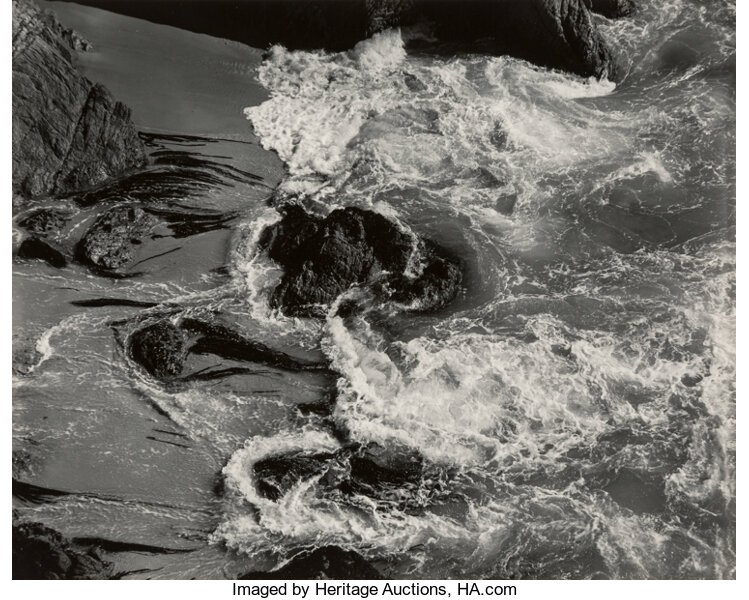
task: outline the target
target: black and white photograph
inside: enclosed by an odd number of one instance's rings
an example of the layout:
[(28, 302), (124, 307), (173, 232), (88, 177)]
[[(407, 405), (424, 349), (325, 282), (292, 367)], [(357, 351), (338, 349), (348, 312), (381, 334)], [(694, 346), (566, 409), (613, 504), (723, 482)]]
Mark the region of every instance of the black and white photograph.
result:
[(288, 598), (501, 595), (537, 597), (523, 580), (736, 580), (737, 576), (737, 231), (736, 0), (14, 0), (3, 5), (12, 43), (12, 194), (12, 266), (6, 279), (8, 356), (12, 361), (12, 571), (13, 580), (221, 580), (213, 595)]

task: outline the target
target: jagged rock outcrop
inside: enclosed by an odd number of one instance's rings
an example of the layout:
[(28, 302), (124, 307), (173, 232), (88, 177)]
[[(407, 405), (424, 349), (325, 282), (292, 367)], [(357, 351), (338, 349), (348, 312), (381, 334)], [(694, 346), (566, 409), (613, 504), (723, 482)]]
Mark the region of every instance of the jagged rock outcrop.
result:
[(240, 576), (239, 580), (257, 580), (270, 579), (287, 580), (291, 579), (318, 580), (338, 579), (349, 580), (373, 580), (382, 578), (379, 572), (372, 566), (358, 553), (335, 546), (325, 546), (316, 549), (309, 553), (298, 556), (280, 568), (269, 572), (253, 572)]
[(103, 559), (96, 549), (84, 551), (73, 546), (70, 541), (56, 531), (39, 523), (22, 523), (12, 525), (12, 578), (19, 580), (74, 579), (107, 579), (112, 577), (112, 565)]
[(351, 286), (363, 284), (383, 300), (392, 300), (411, 310), (425, 311), (438, 309), (450, 302), (457, 294), (462, 280), (461, 264), (431, 240), (415, 238), (379, 213), (352, 207), (335, 210), (324, 219), (314, 217), (297, 205), (286, 205), (280, 209), (284, 216), (281, 221), (266, 229), (261, 236), (260, 247), (268, 251), (268, 256), (284, 268), (285, 273), (272, 295), (271, 304), (292, 316), (323, 316), (330, 305)]
[(438, 0), (416, 0), (415, 11), (418, 17), (434, 23), (436, 36), (442, 40), (466, 45), (480, 42), (479, 48), (488, 52), (515, 56), (543, 66), (562, 69), (584, 76), (616, 78), (617, 70), (615, 57), (598, 30), (584, 0), (470, 0), (466, 2), (442, 2)]
[(12, 60), (13, 82), (13, 196), (28, 198), (51, 194), (60, 194), (92, 186), (146, 163), (144, 148), (130, 119), (130, 109), (115, 100), (105, 88), (86, 79), (75, 67), (72, 48), (88, 48), (87, 42), (60, 25), (54, 17), (27, 0), (13, 0), (13, 43)]

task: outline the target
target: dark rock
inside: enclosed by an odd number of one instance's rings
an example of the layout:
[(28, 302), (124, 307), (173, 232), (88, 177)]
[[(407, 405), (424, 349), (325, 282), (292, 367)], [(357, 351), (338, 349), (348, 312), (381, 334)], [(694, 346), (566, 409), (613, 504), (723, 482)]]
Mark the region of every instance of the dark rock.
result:
[(213, 354), (229, 360), (259, 363), (290, 371), (323, 370), (327, 368), (327, 364), (296, 359), (282, 352), (273, 349), (261, 343), (246, 338), (238, 333), (218, 324), (206, 322), (191, 318), (185, 318), (180, 325), (189, 332), (200, 336), (190, 348), (190, 352), (198, 354)]
[(19, 580), (40, 579), (106, 579), (112, 577), (112, 566), (101, 558), (95, 550), (84, 552), (72, 546), (70, 542), (58, 532), (39, 523), (14, 524), (12, 531), (12, 577)]
[[(380, 295), (388, 296), (416, 310), (432, 310), (447, 304), (457, 294), (462, 278), (459, 263), (430, 240), (416, 240), (383, 216), (373, 212), (351, 207), (334, 211), (324, 219), (313, 217), (296, 205), (281, 208), (283, 219), (263, 232), (260, 243), (270, 257), (284, 267), (284, 276), (272, 295), (271, 304), (289, 314), (301, 316), (322, 316), (339, 295), (352, 286), (378, 282)], [(406, 275), (415, 247), (423, 267), (421, 274), (412, 278)]]
[(391, 298), (413, 310), (424, 311), (435, 310), (441, 308), (454, 298), (462, 283), (462, 272), (458, 262), (451, 257), (440, 247), (428, 240), (424, 240), (421, 252), (421, 259), (426, 265), (419, 276), (415, 278), (408, 277), (404, 274), (392, 277), (388, 282), (389, 287), (393, 290)]
[(253, 467), (253, 476), (260, 494), (272, 500), (277, 500), (299, 482), (322, 474), (321, 484), (326, 491), (338, 490), (346, 494), (362, 493), (376, 497), (380, 491), (395, 486), (406, 486), (420, 483), (425, 472), (424, 461), (420, 454), (396, 443), (387, 447), (372, 442), (362, 446), (352, 445), (335, 452), (296, 452), (268, 457), (257, 462)]
[(13, 0), (13, 42), (12, 47), (13, 95), (12, 105), (13, 127), (13, 193), (28, 198), (52, 193), (59, 194), (94, 185), (146, 163), (144, 148), (130, 120), (130, 109), (114, 100), (106, 89), (89, 81), (75, 68), (70, 46), (85, 45), (82, 40), (61, 26), (52, 14), (39, 10), (31, 1)]
[(129, 206), (125, 206), (112, 209), (98, 217), (78, 244), (77, 255), (80, 260), (92, 267), (106, 271), (113, 271), (125, 267), (134, 260), (137, 247), (152, 230), (158, 222), (156, 218), (137, 207)]
[(563, 344), (552, 344), (551, 348), (551, 352), (556, 355), (565, 358), (570, 358), (572, 354), (571, 346)]
[(700, 383), (704, 379), (703, 375), (699, 374), (689, 375), (691, 374), (684, 374), (681, 379), (682, 384), (688, 387), (694, 387)]
[(30, 237), (23, 240), (20, 245), (18, 251), (18, 257), (26, 259), (38, 259), (43, 260), (52, 266), (58, 268), (66, 267), (67, 261), (63, 252), (58, 248), (52, 242), (35, 237)]
[(609, 18), (617, 18), (631, 15), (637, 10), (636, 0), (585, 0), (586, 6), (593, 12), (600, 14)]
[(612, 74), (615, 69), (611, 54), (590, 16), (586, 0), (467, 0), (450, 2), (443, 0), (283, 0), (255, 0), (251, 2), (225, 3), (219, 15), (213, 10), (208, 19), (197, 10), (173, 11), (158, 3), (132, 2), (124, 9), (130, 15), (187, 29), (195, 29), (221, 37), (230, 37), (254, 47), (265, 48), (273, 44), (280, 44), (290, 49), (324, 49), (334, 51), (348, 50), (360, 41), (386, 29), (426, 22), (432, 23), (437, 40), (461, 45), (460, 50), (509, 54), (551, 67), (569, 70), (584, 76)]
[(132, 359), (144, 367), (152, 376), (162, 379), (168, 379), (181, 375), (187, 353), (186, 339), (183, 331), (165, 319), (134, 331), (129, 338), (129, 353)]
[(495, 122), (494, 126), (490, 134), (489, 138), (493, 146), (502, 152), (509, 148), (509, 141), (508, 134), (504, 125), (502, 122)]
[(43, 208), (35, 211), (19, 220), (18, 224), (27, 230), (38, 235), (45, 236), (58, 234), (71, 218), (71, 213), (66, 210), (58, 208)]
[(545, 66), (567, 70), (582, 76), (616, 76), (617, 66), (614, 57), (594, 23), (585, 0), (472, 0), (468, 2), (446, 2), (439, 0), (423, 0), (415, 3), (415, 10), (404, 12), (406, 16), (413, 14), (419, 19), (430, 21), (435, 25), (435, 34), (442, 41), (453, 42), (469, 47), (478, 45), (480, 49), (498, 54), (508, 54)]
[(404, 81), (407, 87), (412, 91), (419, 92), (424, 91), (428, 88), (423, 82), (414, 75), (406, 72), (404, 75)]
[(370, 36), (375, 33), (406, 23), (414, 22), (417, 18), (416, 7), (418, 0), (364, 0), (366, 13), (367, 31), (367, 35)]
[(23, 334), (14, 333), (12, 341), (12, 371), (14, 375), (26, 375), (31, 372), (40, 360), (42, 355), (36, 350), (37, 341), (37, 337), (30, 333), (26, 332)]
[(347, 461), (347, 455), (339, 453), (321, 453), (313, 454), (302, 452), (296, 452), (283, 455), (269, 457), (256, 462), (253, 467), (253, 476), (256, 482), (258, 492), (266, 498), (276, 501), (300, 481), (323, 474), (327, 487), (334, 488), (347, 478), (350, 470)]
[(313, 550), (309, 553), (298, 556), (280, 568), (269, 572), (250, 572), (238, 578), (242, 580), (250, 580), (275, 579), (284, 580), (295, 579), (324, 580), (329, 579), (358, 580), (381, 579), (379, 572), (373, 567), (360, 555), (354, 551), (344, 550), (336, 546), (327, 546)]
[(424, 467), (424, 461), (420, 454), (403, 446), (395, 445), (386, 447), (374, 442), (372, 442), (356, 450), (350, 459), (352, 479), (365, 484), (376, 486), (384, 482), (393, 484), (416, 483), (421, 479)]

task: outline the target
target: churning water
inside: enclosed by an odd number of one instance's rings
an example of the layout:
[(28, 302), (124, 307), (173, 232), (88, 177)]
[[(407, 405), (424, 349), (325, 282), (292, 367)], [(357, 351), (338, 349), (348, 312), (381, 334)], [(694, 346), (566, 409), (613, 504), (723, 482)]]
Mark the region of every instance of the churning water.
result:
[[(243, 556), (268, 569), (305, 548), (334, 544), (359, 552), (392, 577), (734, 578), (735, 574), (735, 5), (725, 0), (652, 2), (631, 18), (602, 22), (602, 30), (628, 69), (620, 82), (588, 80), (507, 57), (446, 54), (421, 30), (387, 30), (343, 53), (290, 51), (275, 46), (257, 72), (270, 98), (245, 112), (265, 148), (277, 152), (288, 168), (277, 194), (320, 214), (349, 205), (375, 210), (448, 248), (465, 262), (464, 292), (436, 315), (398, 313), (376, 306), (344, 319), (333, 308), (322, 323), (283, 317), (268, 309), (268, 296), (281, 272), (256, 250), (260, 231), (279, 217), (250, 183), (228, 194), (208, 191), (199, 200), (213, 208), (240, 212), (225, 280), (219, 271), (183, 272), (175, 283), (157, 277), (103, 283), (83, 272), (66, 279), (20, 267), (17, 280), (24, 290), (72, 289), (163, 303), (152, 310), (231, 314), (247, 336), (283, 346), (286, 351), (328, 357), (337, 376), (333, 420), (355, 440), (418, 452), (427, 464), (421, 483), (371, 496), (331, 494), (320, 474), (301, 481), (275, 501), (258, 494), (252, 466), (263, 458), (294, 451), (332, 452), (342, 445), (321, 417), (296, 411), (283, 397), (302, 404), (324, 393), (325, 383), (308, 376), (266, 374), (168, 389), (143, 375), (121, 352), (111, 353), (111, 322), (132, 317), (132, 309), (106, 309), (38, 323), (40, 361), (28, 378), (16, 381), (15, 437), (58, 449), (42, 478), (51, 487), (79, 488), (96, 478), (97, 496), (68, 497), (28, 509), (44, 522), (101, 537), (123, 537), (198, 553), (165, 568), (149, 576), (236, 576), (226, 562)], [(223, 468), (223, 492), (215, 494), (213, 476)], [(173, 426), (149, 430), (165, 414)], [(70, 466), (90, 455), (85, 473)]]
[[(245, 111), (265, 147), (277, 151), (289, 170), (279, 192), (323, 214), (336, 207), (354, 205), (376, 210), (447, 246), (467, 262), (464, 296), (437, 316), (384, 314), (375, 308), (355, 319), (329, 315), (320, 342), (340, 376), (334, 418), (355, 440), (416, 448), (434, 467), (435, 477), (456, 499), (451, 510), (425, 496), (417, 512), (388, 499), (346, 504), (321, 492), (315, 478), (303, 482), (275, 503), (257, 495), (251, 466), (261, 458), (291, 450), (331, 451), (339, 443), (314, 425), (248, 440), (224, 469), (231, 489), (258, 509), (256, 515), (236, 508), (214, 534), (241, 552), (280, 551), (331, 543), (355, 549), (373, 559), (396, 556), (394, 573), (439, 577), (732, 577), (734, 572), (735, 469), (735, 48), (733, 4), (678, 0), (651, 6), (633, 18), (604, 24), (604, 32), (629, 68), (622, 82), (586, 80), (510, 58), (476, 55), (442, 57), (404, 49), (410, 38), (423, 32), (386, 30), (345, 53), (293, 52), (275, 46), (258, 73), (271, 99)], [(244, 268), (250, 298), (272, 283), (271, 266), (251, 254)]]

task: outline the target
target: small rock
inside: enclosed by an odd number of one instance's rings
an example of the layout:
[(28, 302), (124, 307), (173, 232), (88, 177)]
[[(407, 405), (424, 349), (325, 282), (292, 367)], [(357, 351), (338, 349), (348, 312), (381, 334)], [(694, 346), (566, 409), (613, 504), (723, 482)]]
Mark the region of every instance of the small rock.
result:
[(115, 208), (99, 216), (78, 244), (77, 253), (79, 259), (93, 267), (107, 271), (117, 270), (126, 266), (134, 260), (137, 245), (141, 244), (157, 223), (157, 219), (140, 208), (131, 206), (124, 206)]
[(409, 90), (416, 92), (426, 91), (427, 87), (423, 82), (414, 75), (410, 73), (406, 72), (404, 75), (404, 81)]
[(140, 329), (131, 334), (129, 341), (129, 351), (131, 358), (145, 368), (151, 375), (160, 379), (170, 379), (181, 374), (187, 354), (187, 345), (184, 333), (169, 321), (164, 319)]
[(703, 379), (703, 376), (699, 374), (689, 375), (691, 374), (684, 374), (681, 379), (682, 384), (688, 387), (694, 387), (700, 383)]
[(568, 358), (571, 356), (572, 352), (571, 346), (563, 344), (552, 344), (551, 348), (551, 352), (556, 355), (564, 358)]

